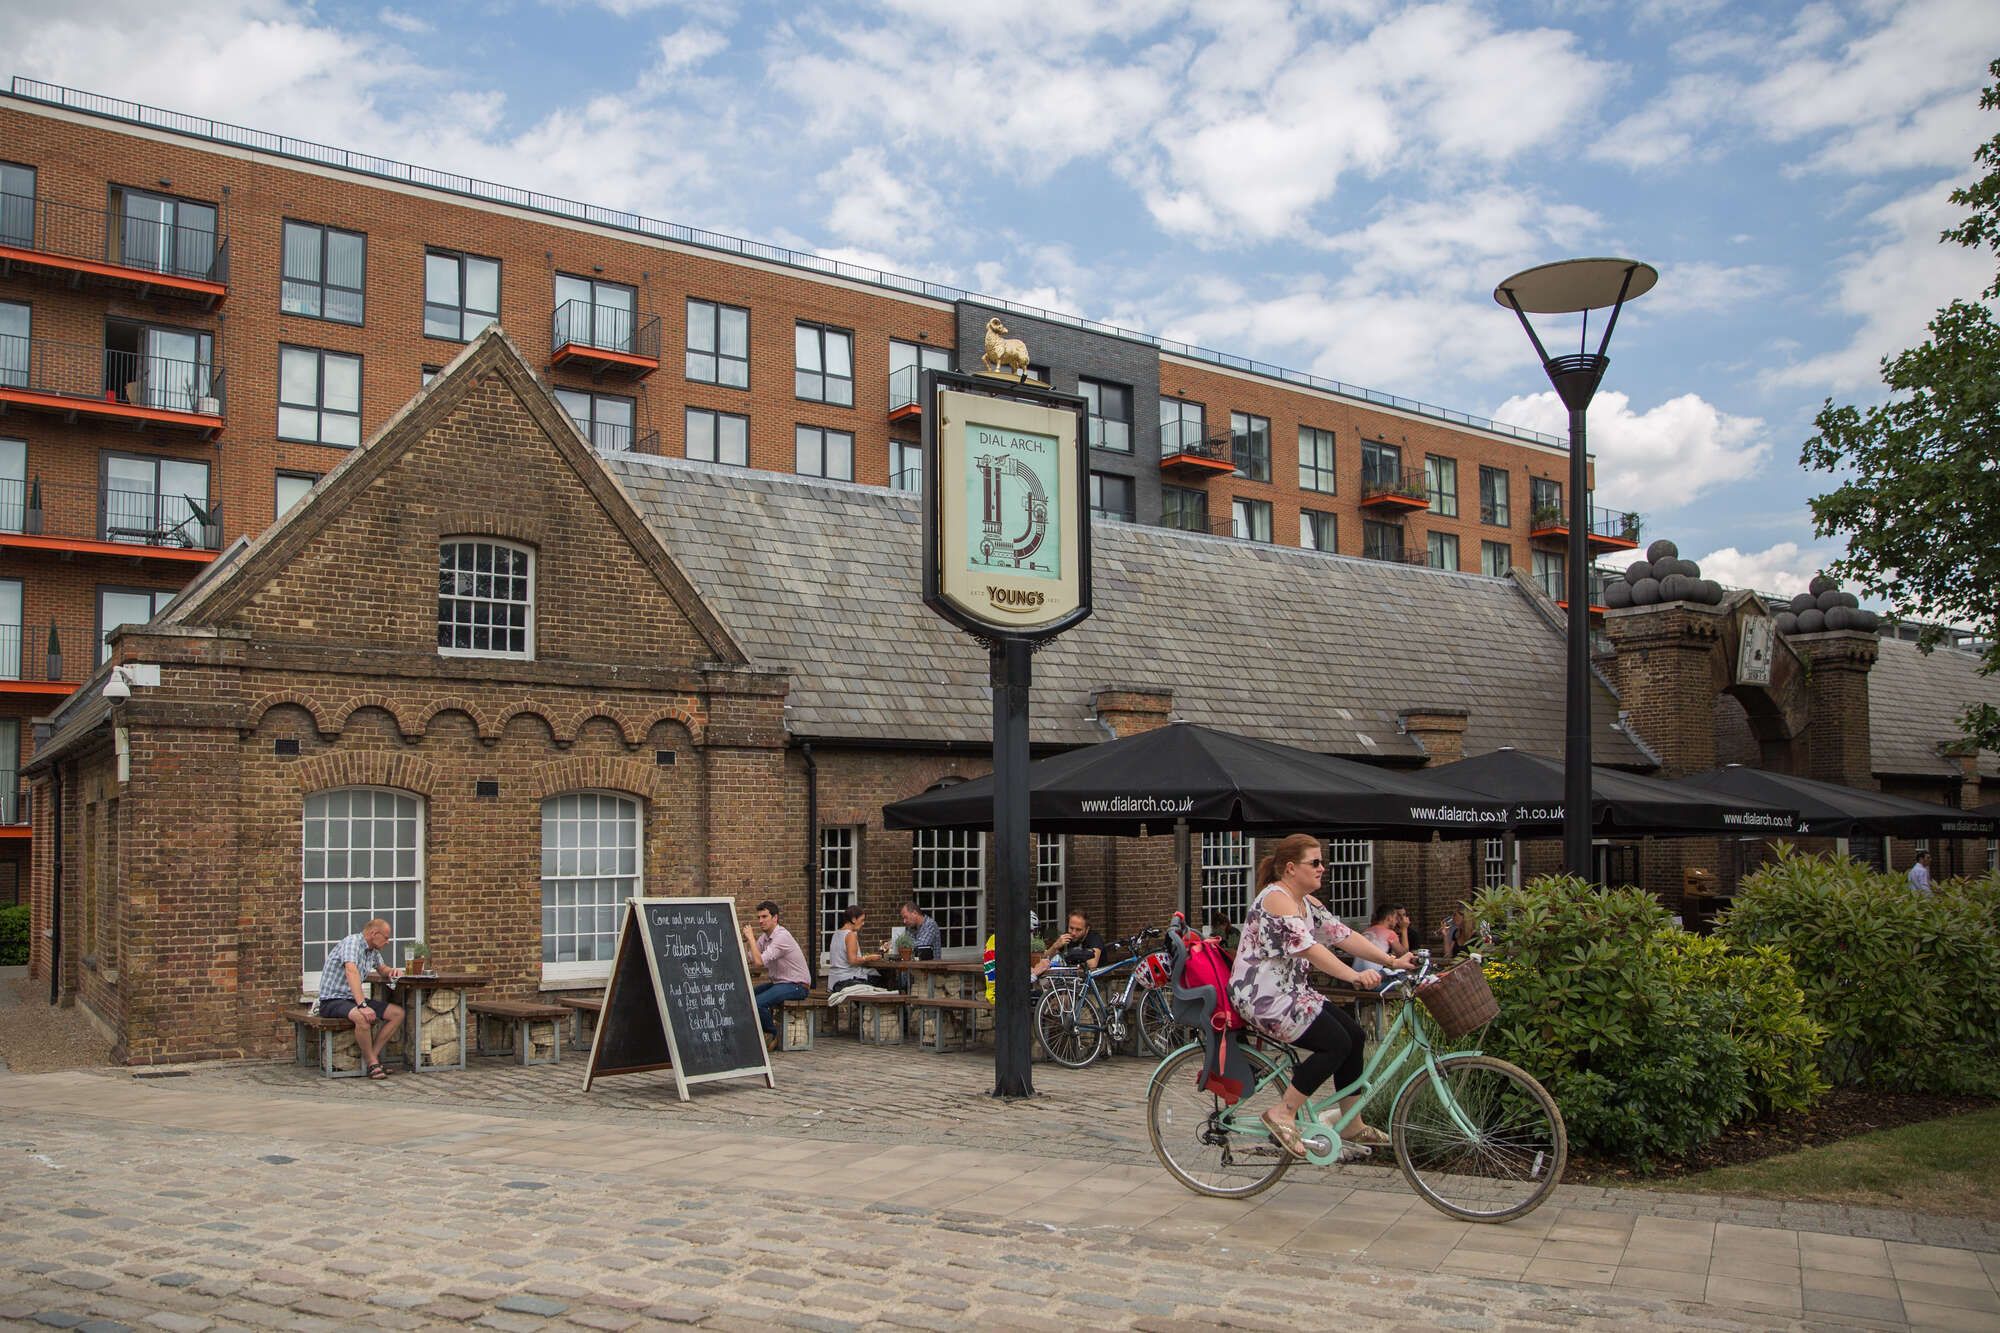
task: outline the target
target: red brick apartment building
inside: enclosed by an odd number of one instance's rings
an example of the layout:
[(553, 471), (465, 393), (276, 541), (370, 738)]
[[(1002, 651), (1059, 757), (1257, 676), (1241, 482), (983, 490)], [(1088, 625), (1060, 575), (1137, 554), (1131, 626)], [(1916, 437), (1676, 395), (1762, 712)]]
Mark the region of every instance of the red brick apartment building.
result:
[[(997, 315), (1027, 342), (1048, 380), (1093, 402), (1092, 503), (1107, 517), (1490, 575), (1521, 567), (1548, 589), (1561, 588), (1563, 452), (1551, 437), (1285, 370), (770, 247), (17, 78), (0, 101), (0, 904), (19, 898), (31, 831), (17, 776), (33, 752), (32, 725), (99, 665), (109, 629), (146, 620), (235, 538), (259, 533), (415, 394), (482, 327), (499, 320), (599, 451), (690, 458), (910, 490), (918, 481), (919, 369), (976, 366), (985, 321)], [(1637, 515), (1593, 510), (1592, 541), (1602, 551), (1637, 545)]]

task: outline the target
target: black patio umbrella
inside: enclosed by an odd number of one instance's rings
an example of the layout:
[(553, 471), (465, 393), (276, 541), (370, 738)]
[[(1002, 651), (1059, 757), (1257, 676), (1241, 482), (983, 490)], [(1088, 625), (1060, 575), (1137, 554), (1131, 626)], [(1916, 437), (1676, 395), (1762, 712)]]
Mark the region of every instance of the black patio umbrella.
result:
[[(1186, 723), (1174, 724), (1035, 761), (1028, 768), (1031, 826), (1039, 832), (1126, 835), (1174, 830), (1178, 822), (1195, 831), (1241, 830), (1252, 833), (1308, 833), (1395, 839), (1427, 839), (1434, 833), (1457, 837), (1498, 835), (1505, 823), (1504, 805), (1431, 783), (1428, 779)], [(986, 776), (884, 806), (885, 825), (893, 829), (991, 827), (994, 783)]]
[(1739, 765), (1730, 765), (1675, 780), (1673, 784), (1691, 789), (1782, 804), (1799, 812), (1795, 835), (1825, 837), (1878, 836), (1915, 838), (1939, 836), (1996, 836), (2000, 821), (1981, 814), (1863, 789)]
[[(1782, 803), (1690, 789), (1665, 781), (1601, 767), (1592, 767), (1590, 827), (1598, 836), (1623, 837), (1761, 833), (1786, 834), (1795, 831), (1797, 812)], [(1563, 762), (1510, 747), (1424, 771), (1425, 778), (1461, 790), (1472, 796), (1508, 802), (1509, 826), (1517, 837), (1561, 836), (1565, 807), (1565, 783)]]

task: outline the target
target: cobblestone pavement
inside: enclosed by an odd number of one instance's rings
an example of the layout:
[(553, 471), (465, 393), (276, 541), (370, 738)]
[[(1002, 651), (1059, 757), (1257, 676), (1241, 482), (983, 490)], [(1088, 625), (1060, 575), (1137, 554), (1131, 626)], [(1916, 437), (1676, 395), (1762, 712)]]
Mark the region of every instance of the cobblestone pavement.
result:
[[(125, 1071), (0, 1078), (0, 1319), (66, 1327), (592, 1327), (1040, 1327), (1323, 1326), (1365, 1319), (1380, 1328), (1704, 1327), (2000, 1327), (2000, 1245), (1928, 1245), (1664, 1213), (1681, 1198), (1612, 1210), (1572, 1190), (1521, 1223), (1477, 1229), (1448, 1221), (1375, 1172), (1300, 1173), (1248, 1204), (1195, 1198), (1134, 1152), (1132, 1091), (1148, 1072), (1137, 1063), (1035, 1075), (1044, 1097), (1004, 1107), (977, 1095), (991, 1080), (987, 1060), (837, 1047), (780, 1058), (781, 1096), (749, 1085), (705, 1087), (686, 1105), (656, 1075), (609, 1081), (584, 1098), (576, 1065), (527, 1070), (495, 1064), (459, 1074), (329, 1083), (276, 1066), (206, 1067), (182, 1078), (140, 1079)], [(1102, 1114), (1093, 1152), (1047, 1150), (1044, 1134), (1079, 1134), (1083, 1106)]]

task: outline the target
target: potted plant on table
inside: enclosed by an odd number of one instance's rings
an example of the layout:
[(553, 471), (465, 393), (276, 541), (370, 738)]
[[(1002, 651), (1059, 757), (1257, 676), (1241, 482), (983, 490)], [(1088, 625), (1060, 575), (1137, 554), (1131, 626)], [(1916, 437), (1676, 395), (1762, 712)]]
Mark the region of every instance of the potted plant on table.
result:
[(434, 971), (428, 946), (423, 941), (414, 941), (408, 945), (405, 951), (406, 963), (405, 972), (422, 974)]
[(911, 959), (914, 953), (914, 943), (913, 936), (906, 930), (898, 929), (891, 937), (889, 952), (902, 959)]

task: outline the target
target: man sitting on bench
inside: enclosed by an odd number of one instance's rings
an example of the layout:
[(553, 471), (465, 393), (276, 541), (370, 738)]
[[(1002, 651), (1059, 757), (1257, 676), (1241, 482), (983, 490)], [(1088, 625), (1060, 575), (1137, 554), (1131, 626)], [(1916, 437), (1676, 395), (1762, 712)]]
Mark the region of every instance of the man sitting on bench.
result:
[(391, 939), (391, 925), (379, 918), (368, 921), (361, 932), (343, 938), (330, 948), (321, 973), (317, 1011), (322, 1017), (351, 1020), (367, 1077), (379, 1080), (388, 1076), (379, 1056), (398, 1031), (406, 1013), (401, 1004), (385, 1003), (378, 1007), (367, 998), (366, 977), (375, 973), (395, 980), (402, 970), (385, 966), (381, 951)]
[(804, 998), (810, 990), (811, 974), (804, 955), (792, 934), (779, 923), (779, 907), (772, 899), (759, 903), (755, 925), (743, 927), (751, 967), (765, 972), (768, 980), (755, 987), (754, 995), (768, 1050), (777, 1050), (777, 1007), (785, 1002)]

